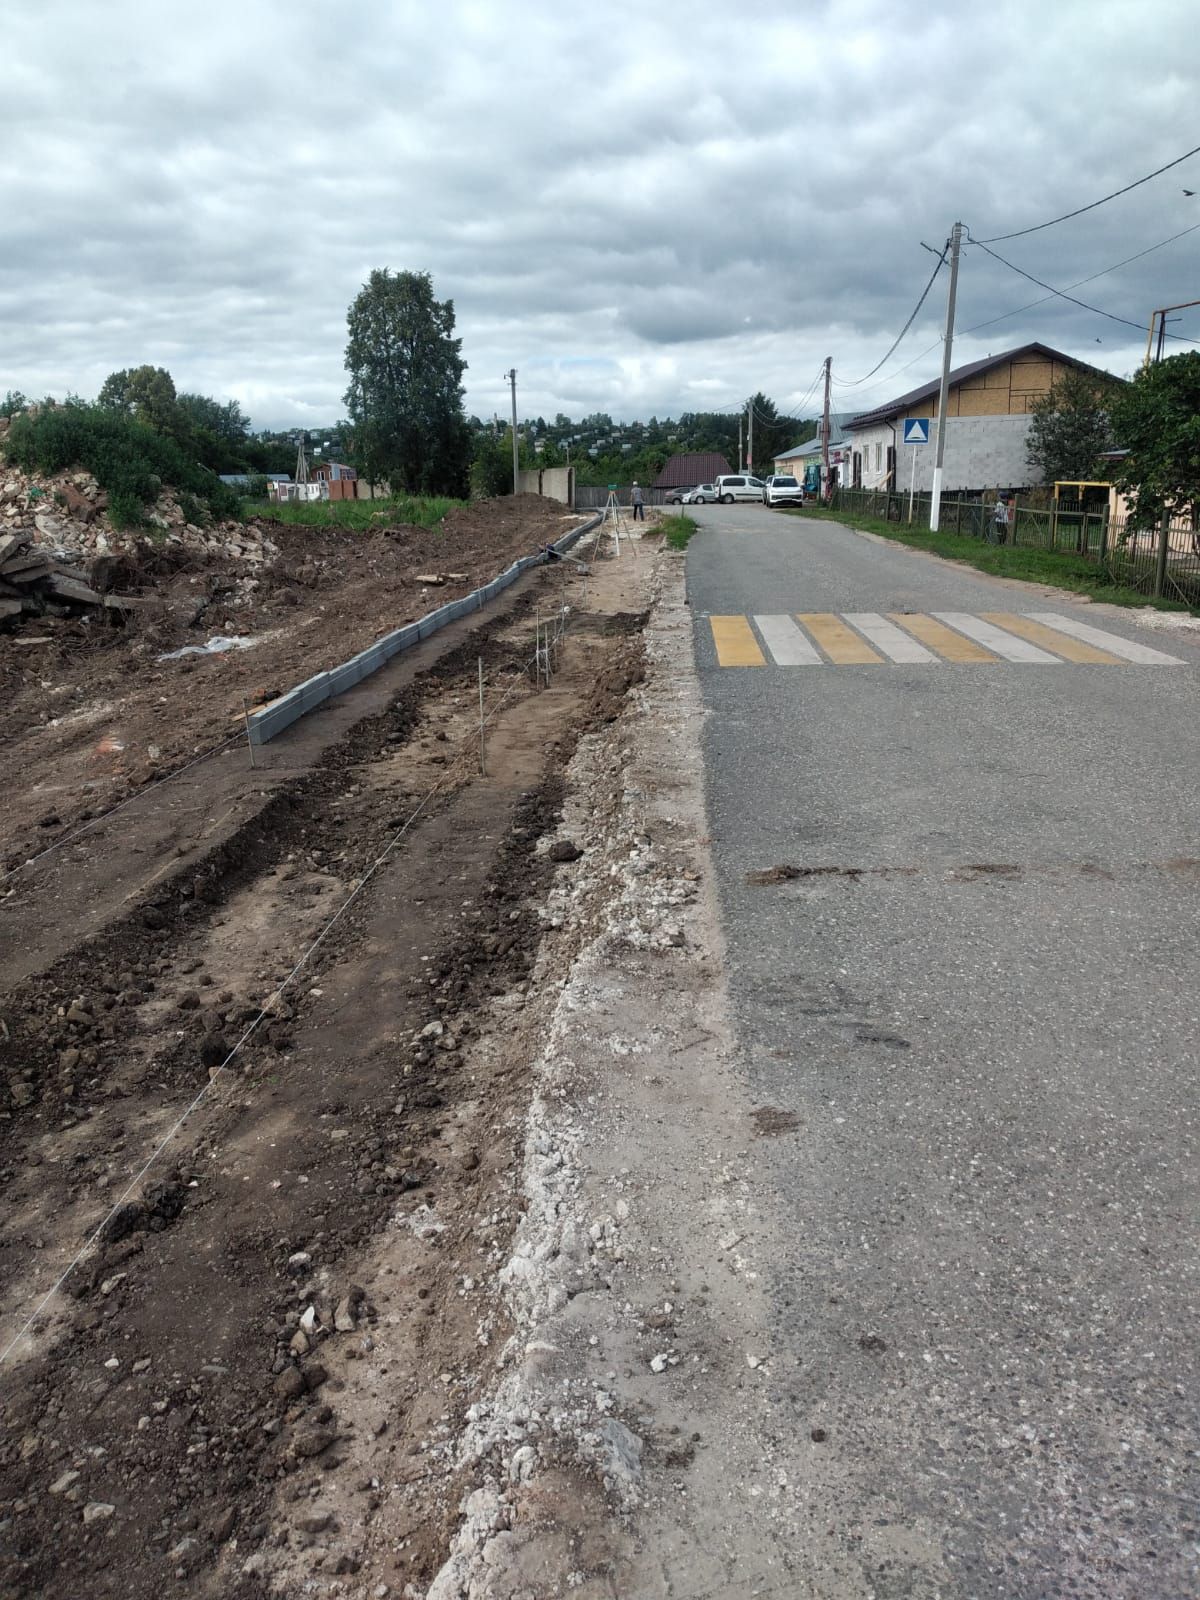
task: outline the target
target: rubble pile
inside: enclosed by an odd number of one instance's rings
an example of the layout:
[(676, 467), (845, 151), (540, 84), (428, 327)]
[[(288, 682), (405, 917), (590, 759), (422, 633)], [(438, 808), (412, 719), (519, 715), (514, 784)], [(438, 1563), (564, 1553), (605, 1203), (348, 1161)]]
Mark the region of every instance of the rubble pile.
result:
[(230, 520), (205, 526), (190, 521), (177, 495), (167, 488), (145, 512), (144, 525), (136, 529), (115, 529), (110, 522), (108, 498), (92, 475), (82, 471), (65, 472), (48, 479), (35, 479), (0, 458), (0, 539), (23, 532), (53, 549), (74, 554), (86, 562), (98, 556), (126, 553), (145, 538), (201, 554), (242, 560), (254, 566), (273, 560), (278, 549), (258, 526)]
[(140, 597), (106, 594), (92, 587), (79, 568), (72, 564), (66, 552), (58, 548), (35, 544), (30, 530), (0, 534), (0, 624), (29, 614), (65, 616), (81, 610), (91, 610), (124, 612), (149, 603)]

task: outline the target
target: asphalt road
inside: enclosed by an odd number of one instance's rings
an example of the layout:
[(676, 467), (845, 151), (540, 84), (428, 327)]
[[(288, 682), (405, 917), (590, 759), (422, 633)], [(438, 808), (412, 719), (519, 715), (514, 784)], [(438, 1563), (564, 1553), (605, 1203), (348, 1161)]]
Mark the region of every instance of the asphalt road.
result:
[[(1200, 1000), (1197, 698), (1200, 636), (1150, 631), (1128, 614), (977, 575), (833, 525), (740, 506), (703, 508), (687, 562), (696, 651), (707, 707), (706, 774), (736, 1015), (756, 1103), (793, 1115), (793, 1129), (762, 1140), (760, 1177), (787, 1242), (773, 1280), (773, 1433), (791, 1444), (800, 1523), (858, 1564), (869, 1596), (1092, 1597), (1168, 1600), (1200, 1594), (1197, 1485), (1197, 1072)], [(761, 627), (751, 641), (764, 665), (719, 666), (711, 617), (905, 613), (1057, 613), (1182, 658), (1184, 665), (965, 662), (775, 665)], [(756, 885), (746, 877), (780, 865), (801, 875)]]

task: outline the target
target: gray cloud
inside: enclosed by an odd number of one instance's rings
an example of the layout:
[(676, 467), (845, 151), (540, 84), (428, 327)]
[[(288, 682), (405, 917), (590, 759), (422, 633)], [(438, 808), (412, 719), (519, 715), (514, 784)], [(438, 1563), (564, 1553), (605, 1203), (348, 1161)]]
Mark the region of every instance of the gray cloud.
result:
[[(1180, 66), (1193, 14), (1185, 0), (1142, 3), (1003, 0), (981, 13), (950, 0), (909, 7), (869, 0), (803, 6), (757, 0), (741, 7), (612, 4), (582, 12), (557, 5), (288, 4), (47, 0), (6, 16), (0, 188), (0, 390), (93, 394), (111, 369), (147, 360), (169, 366), (180, 387), (240, 398), (260, 426), (340, 415), (346, 306), (374, 266), (428, 270), (457, 307), (472, 411), (507, 410), (503, 371), (517, 365), (523, 413), (606, 410), (622, 417), (730, 405), (760, 387), (785, 408), (800, 404), (824, 355), (833, 355), (838, 410), (876, 403), (936, 372), (945, 287), (939, 283), (903, 347), (869, 386), (843, 386), (872, 367), (902, 325), (933, 265), (920, 241), (939, 247), (957, 216), (982, 237), (1035, 223), (1119, 186), (1186, 148), (1193, 91)], [(974, 332), (965, 331), (1036, 299), (1040, 292), (976, 249), (964, 256), (956, 353), (963, 361), (1037, 337), (1119, 373), (1132, 369), (1145, 344), (1138, 332), (1055, 300)], [(1200, 220), (1199, 159), (1065, 226), (996, 247), (1030, 272), (1062, 287)], [(1081, 297), (1141, 324), (1154, 306), (1195, 297), (1198, 233), (1086, 287)], [(1200, 316), (1175, 328), (1200, 338)]]

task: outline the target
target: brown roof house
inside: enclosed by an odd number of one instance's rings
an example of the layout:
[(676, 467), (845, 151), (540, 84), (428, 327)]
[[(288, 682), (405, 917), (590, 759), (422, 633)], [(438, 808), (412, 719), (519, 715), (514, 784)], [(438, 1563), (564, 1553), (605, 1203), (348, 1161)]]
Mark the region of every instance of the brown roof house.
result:
[(700, 484), (713, 482), (717, 477), (729, 474), (733, 471), (723, 454), (712, 452), (702, 453), (684, 453), (675, 455), (670, 458), (651, 486), (656, 489), (689, 488)]
[[(1101, 375), (1097, 369), (1066, 354), (1035, 342), (951, 370), (948, 394), (943, 488), (946, 493), (976, 493), (997, 488), (1016, 489), (1031, 486), (1036, 476), (1025, 459), (1031, 408), (1068, 369)], [(915, 463), (915, 485), (918, 492), (931, 490), (940, 379), (935, 379), (848, 421), (840, 481), (846, 487), (907, 490)], [(904, 443), (904, 423), (909, 419), (927, 419), (929, 442), (913, 445)]]

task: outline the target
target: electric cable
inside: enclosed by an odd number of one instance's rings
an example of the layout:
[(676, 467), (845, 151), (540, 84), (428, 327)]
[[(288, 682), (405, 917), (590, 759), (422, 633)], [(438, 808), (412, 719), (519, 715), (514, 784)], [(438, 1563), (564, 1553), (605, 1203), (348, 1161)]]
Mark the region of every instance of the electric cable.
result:
[[(1199, 222), (1109, 267), (1067, 286), (1072, 290), (1103, 277), (1200, 229)], [(991, 326), (998, 322), (1036, 307), (1055, 297), (1055, 291), (1039, 299), (963, 330), (967, 333)]]
[(1040, 224), (983, 240), (970, 241), (980, 245), (985, 245), (1025, 236), (1046, 229), (1095, 209), (1155, 178), (1200, 152), (1199, 145), (1163, 166), (1101, 199)]
[(946, 259), (947, 244), (943, 249), (928, 282), (911, 314), (894, 342), (885, 355), (869, 372), (859, 379), (842, 382), (842, 388), (853, 388), (865, 383), (885, 364), (898, 347), (916, 319)]
[[(1190, 234), (1200, 230), (1199, 222), (1108, 267), (1090, 275), (1068, 286), (1068, 290), (1073, 290), (1109, 274)], [(1039, 306), (1056, 297), (1054, 291), (1035, 300), (960, 330), (961, 336), (993, 326), (999, 322)], [(917, 356), (890, 375), (887, 381), (904, 373), (941, 345), (942, 341), (940, 337)], [(835, 388), (843, 387), (840, 379), (833, 377), (832, 381)]]
[[(1084, 309), (1118, 323), (1138, 329), (1139, 333), (1144, 331), (1144, 324), (1118, 315), (1099, 308), (1049, 284), (1021, 268), (989, 248), (987, 244), (972, 237), (968, 231), (967, 242), (981, 249), (988, 255), (1015, 273), (1049, 292), (1050, 296), (1056, 296)], [(1193, 344), (1200, 342), (1180, 335), (1167, 335), (1176, 340)]]
[[(885, 379), (878, 380), (875, 384), (869, 386), (872, 390), (881, 387), (884, 382), (890, 383), (897, 377), (909, 370), (934, 350), (940, 347), (944, 339), (940, 336), (931, 345), (914, 357), (903, 366), (897, 369)], [(844, 387), (841, 381), (835, 377), (831, 379), (834, 388)]]

